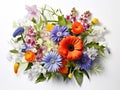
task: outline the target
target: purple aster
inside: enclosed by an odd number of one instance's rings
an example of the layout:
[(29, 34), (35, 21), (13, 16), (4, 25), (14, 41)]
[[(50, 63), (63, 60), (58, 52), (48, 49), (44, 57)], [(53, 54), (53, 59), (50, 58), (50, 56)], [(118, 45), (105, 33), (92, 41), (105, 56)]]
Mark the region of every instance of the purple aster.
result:
[(22, 27), (18, 27), (13, 34), (13, 37), (15, 37), (23, 33), (24, 32), (24, 28)]
[(65, 26), (60, 27), (62, 26), (55, 26), (51, 32), (50, 37), (52, 38), (53, 42), (58, 43), (62, 38), (67, 36), (70, 35), (68, 31), (68, 28)]
[(44, 67), (50, 72), (54, 72), (58, 70), (62, 64), (62, 60), (61, 62), (62, 58), (58, 53), (51, 51), (50, 52), (45, 54), (45, 55), (42, 59), (42, 60), (44, 63)]
[(91, 67), (92, 63), (91, 59), (89, 58), (87, 54), (83, 54), (77, 62), (78, 66), (79, 64), (80, 69), (82, 69), (87, 70)]

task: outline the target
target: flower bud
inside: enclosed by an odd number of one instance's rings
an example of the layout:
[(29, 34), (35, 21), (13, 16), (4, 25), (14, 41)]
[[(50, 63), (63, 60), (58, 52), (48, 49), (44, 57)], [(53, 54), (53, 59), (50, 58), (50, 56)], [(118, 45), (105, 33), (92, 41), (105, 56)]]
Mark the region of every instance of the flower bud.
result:
[(14, 73), (17, 74), (18, 72), (19, 67), (19, 63), (16, 62), (14, 65)]
[(73, 77), (72, 73), (69, 73), (68, 78), (72, 79), (71, 78)]

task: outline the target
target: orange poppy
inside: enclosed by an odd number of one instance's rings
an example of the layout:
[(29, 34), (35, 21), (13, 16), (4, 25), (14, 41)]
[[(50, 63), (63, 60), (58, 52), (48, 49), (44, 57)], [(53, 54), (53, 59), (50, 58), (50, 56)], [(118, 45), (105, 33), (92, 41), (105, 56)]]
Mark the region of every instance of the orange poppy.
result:
[(77, 34), (79, 34), (83, 32), (84, 30), (82, 24), (79, 22), (74, 22), (72, 25), (72, 31), (71, 29), (72, 33)]
[(59, 54), (64, 58), (70, 60), (75, 60), (79, 59), (82, 54), (83, 50), (83, 44), (81, 39), (77, 37), (73, 36), (67, 36), (67, 37), (62, 39), (59, 44), (58, 49)]
[(25, 54), (25, 60), (29, 62), (34, 62), (36, 56), (35, 53), (29, 50), (29, 52), (28, 50)]
[(62, 60), (62, 65), (59, 69), (59, 72), (63, 74), (67, 74), (68, 72), (68, 68), (66, 67), (67, 63), (67, 61), (66, 60)]

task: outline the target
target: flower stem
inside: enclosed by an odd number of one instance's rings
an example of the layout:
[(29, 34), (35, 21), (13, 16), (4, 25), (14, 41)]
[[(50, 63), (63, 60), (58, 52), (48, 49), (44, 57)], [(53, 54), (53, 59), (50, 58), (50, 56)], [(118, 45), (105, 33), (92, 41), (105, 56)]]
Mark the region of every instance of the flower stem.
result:
[(21, 33), (21, 37), (24, 44), (25, 42), (25, 41), (22, 34)]

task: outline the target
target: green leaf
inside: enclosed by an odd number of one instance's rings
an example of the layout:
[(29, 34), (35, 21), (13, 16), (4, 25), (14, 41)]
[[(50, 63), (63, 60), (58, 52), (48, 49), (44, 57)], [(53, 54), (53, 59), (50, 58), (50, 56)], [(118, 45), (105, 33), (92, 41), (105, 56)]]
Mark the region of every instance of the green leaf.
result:
[(83, 81), (83, 73), (78, 70), (75, 70), (74, 73), (75, 78), (78, 84), (81, 86)]
[(18, 41), (22, 40), (22, 37), (18, 37), (16, 42), (20, 42)]
[(64, 26), (66, 23), (66, 21), (63, 14), (62, 16), (58, 16), (58, 23), (60, 26)]
[(103, 68), (102, 68), (101, 64), (97, 64), (95, 63), (91, 68), (90, 72), (92, 73), (90, 74), (95, 73), (96, 74), (101, 72)]
[(46, 75), (48, 78), (48, 80), (50, 80), (52, 76), (52, 73), (48, 72), (47, 71)]
[(86, 75), (89, 80), (90, 78), (90, 77), (87, 71), (86, 70), (82, 70), (82, 73)]
[(32, 22), (35, 23), (36, 23), (36, 22), (35, 18), (32, 18)]
[(65, 18), (66, 24), (66, 25), (68, 28), (72, 28), (72, 24), (67, 20)]
[(106, 47), (102, 45), (98, 45), (100, 44), (95, 42), (91, 42), (89, 43), (85, 46), (90, 48), (93, 47), (97, 49), (103, 53), (104, 53), (104, 48)]
[(9, 51), (12, 53), (17, 53), (19, 52), (15, 49)]
[(84, 40), (93, 30), (91, 28), (90, 30), (84, 31), (81, 35), (81, 39)]
[(33, 64), (32, 63), (28, 63), (28, 65), (25, 70), (26, 71), (29, 69), (31, 69), (31, 67)]
[(43, 75), (42, 73), (37, 79), (35, 82), (38, 83), (46, 80), (46, 79)]

